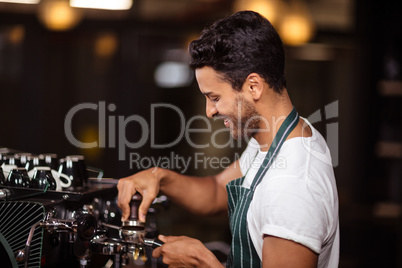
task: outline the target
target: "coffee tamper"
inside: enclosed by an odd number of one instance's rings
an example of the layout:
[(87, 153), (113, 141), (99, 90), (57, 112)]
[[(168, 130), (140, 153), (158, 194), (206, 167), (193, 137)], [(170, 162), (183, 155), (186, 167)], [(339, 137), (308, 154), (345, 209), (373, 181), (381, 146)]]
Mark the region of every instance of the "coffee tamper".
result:
[(140, 226), (145, 227), (145, 223), (139, 221), (139, 207), (142, 201), (142, 197), (141, 194), (137, 193), (132, 196), (129, 206), (130, 204), (130, 215), (127, 221), (122, 222), (122, 227), (136, 226)]
[(140, 255), (145, 262), (146, 259), (146, 254), (144, 246), (144, 238), (146, 233), (145, 224), (144, 222), (139, 221), (139, 207), (142, 201), (142, 197), (138, 192), (132, 196), (130, 203), (130, 215), (127, 221), (122, 222), (122, 226), (120, 230), (120, 236), (125, 243), (127, 243), (127, 252), (133, 254), (133, 259), (137, 260)]
[(130, 203), (130, 215), (127, 221), (122, 222), (122, 226), (120, 230), (120, 236), (125, 242), (129, 242), (137, 244), (142, 244), (146, 232), (145, 227), (145, 223), (140, 221), (138, 215), (140, 205), (142, 200), (142, 196), (138, 193), (137, 193), (132, 196)]

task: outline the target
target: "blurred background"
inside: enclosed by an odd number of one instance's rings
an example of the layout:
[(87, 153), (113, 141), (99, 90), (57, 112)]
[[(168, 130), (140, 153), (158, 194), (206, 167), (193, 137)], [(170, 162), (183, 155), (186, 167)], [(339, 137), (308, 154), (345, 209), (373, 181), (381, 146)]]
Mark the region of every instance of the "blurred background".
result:
[[(122, 1), (15, 0), (0, 2), (0, 146), (34, 154), (55, 153), (60, 157), (75, 154), (85, 155), (86, 165), (102, 169), (106, 178), (118, 178), (127, 176), (151, 165), (153, 160), (166, 160), (172, 166), (164, 166), (191, 175), (205, 175), (218, 172), (238, 157), (246, 143), (232, 141), (225, 130), (210, 138), (211, 134), (223, 127), (223, 122), (199, 119), (205, 115), (205, 101), (198, 88), (192, 72), (187, 68), (188, 58), (187, 49), (189, 42), (197, 37), (202, 29), (216, 20), (240, 10), (251, 9), (261, 13), (271, 20), (285, 43), (287, 57), (286, 70), (290, 95), (299, 113), (310, 119), (328, 141), (332, 151), (340, 201), (341, 245), (340, 267), (402, 267), (402, 107), (401, 103), (402, 91), (401, 62), (402, 46), (402, 2), (394, 0), (145, 0)], [(173, 205), (159, 213), (161, 233), (193, 236), (205, 242), (217, 240), (228, 241), (229, 233), (226, 217), (201, 218), (189, 215)], [(205, 128), (205, 133), (191, 133), (190, 140), (197, 144), (208, 145), (213, 141), (223, 146), (203, 146), (197, 149), (183, 135), (183, 119), (187, 128)], [(226, 165), (207, 162), (213, 159), (227, 159)], [(175, 159), (188, 159), (188, 167), (178, 164)], [(76, 142), (82, 142), (94, 148), (80, 148)], [(170, 144), (167, 148), (156, 148), (155, 144)]]

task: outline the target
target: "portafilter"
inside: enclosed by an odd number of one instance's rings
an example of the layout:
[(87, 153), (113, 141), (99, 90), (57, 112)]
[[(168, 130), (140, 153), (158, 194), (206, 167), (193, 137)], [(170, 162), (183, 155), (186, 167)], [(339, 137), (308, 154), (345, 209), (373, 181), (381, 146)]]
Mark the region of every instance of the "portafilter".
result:
[(105, 227), (119, 230), (120, 239), (107, 238), (106, 236), (97, 237), (91, 241), (92, 246), (91, 247), (94, 252), (109, 255), (132, 254), (132, 259), (137, 260), (140, 256), (145, 262), (146, 258), (145, 246), (149, 246), (153, 248), (156, 248), (163, 245), (163, 242), (156, 238), (146, 238), (146, 226), (145, 222), (141, 222), (138, 217), (139, 207), (143, 198), (138, 192), (132, 196), (130, 203), (130, 215), (127, 221), (122, 222), (122, 226), (120, 227), (105, 223), (100, 223)]

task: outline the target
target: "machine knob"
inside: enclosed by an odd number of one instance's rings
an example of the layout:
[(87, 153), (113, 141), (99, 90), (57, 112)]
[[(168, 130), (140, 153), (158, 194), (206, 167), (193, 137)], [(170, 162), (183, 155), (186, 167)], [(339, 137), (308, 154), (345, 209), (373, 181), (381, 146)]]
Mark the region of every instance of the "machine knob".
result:
[[(0, 201), (5, 200), (11, 196), (11, 194), (9, 190), (4, 188), (5, 189), (0, 189)], [(1, 170), (0, 172), (2, 172)]]
[(79, 238), (85, 241), (92, 239), (95, 235), (97, 231), (97, 221), (95, 217), (93, 215), (89, 214), (83, 214), (78, 217), (76, 222), (77, 224), (77, 234)]
[(18, 262), (23, 262), (25, 259), (25, 251), (23, 250), (18, 250), (15, 254), (15, 258), (17, 261)]

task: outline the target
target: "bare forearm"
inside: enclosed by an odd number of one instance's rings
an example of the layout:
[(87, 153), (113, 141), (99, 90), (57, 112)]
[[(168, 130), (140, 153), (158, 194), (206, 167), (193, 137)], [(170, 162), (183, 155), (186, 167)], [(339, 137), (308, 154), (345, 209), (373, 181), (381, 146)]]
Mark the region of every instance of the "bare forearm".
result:
[(214, 176), (202, 177), (196, 177), (183, 175), (169, 170), (160, 169), (155, 172), (159, 172), (158, 176), (160, 176), (160, 191), (167, 196), (174, 202), (195, 214), (208, 215), (216, 214), (227, 210), (227, 196), (225, 187), (218, 184), (216, 179)]
[(118, 195), (118, 205), (122, 210), (122, 221), (127, 220), (130, 212), (129, 204), (132, 197), (137, 191), (144, 197), (139, 208), (139, 215), (140, 221), (145, 221), (148, 209), (159, 192), (166, 194), (171, 200), (196, 214), (207, 215), (216, 214), (227, 211), (227, 195), (225, 187), (228, 181), (242, 176), (237, 160), (217, 175), (208, 177), (195, 177), (187, 176), (168, 170), (160, 168), (152, 168), (137, 173), (119, 180), (117, 187), (119, 192)]

